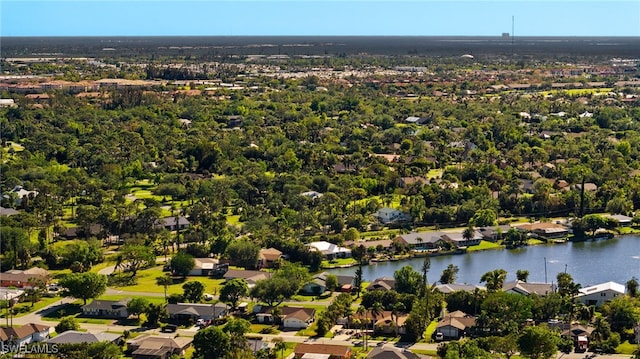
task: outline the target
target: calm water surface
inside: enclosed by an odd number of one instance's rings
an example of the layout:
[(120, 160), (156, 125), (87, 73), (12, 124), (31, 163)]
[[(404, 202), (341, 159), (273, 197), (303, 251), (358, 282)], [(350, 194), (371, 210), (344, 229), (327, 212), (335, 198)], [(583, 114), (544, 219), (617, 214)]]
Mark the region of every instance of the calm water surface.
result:
[[(634, 276), (640, 279), (640, 236), (628, 235), (607, 240), (549, 245), (540, 245), (512, 250), (493, 250), (457, 255), (431, 257), (431, 268), (428, 274), (429, 282), (434, 282), (438, 280), (442, 272), (450, 263), (459, 267), (457, 283), (479, 284), (481, 275), (489, 271), (502, 268), (507, 271), (507, 280), (515, 280), (517, 270), (522, 269), (530, 271), (529, 282), (545, 282), (545, 257), (546, 259), (546, 278), (548, 282), (554, 282), (557, 274), (566, 270), (574, 279), (584, 287), (608, 281), (613, 281), (623, 284)], [(409, 265), (421, 272), (423, 257), (401, 261), (377, 263), (363, 267), (363, 276), (365, 281), (370, 281), (383, 276), (393, 276), (393, 272), (405, 265)], [(335, 274), (354, 274), (356, 267), (329, 270)]]

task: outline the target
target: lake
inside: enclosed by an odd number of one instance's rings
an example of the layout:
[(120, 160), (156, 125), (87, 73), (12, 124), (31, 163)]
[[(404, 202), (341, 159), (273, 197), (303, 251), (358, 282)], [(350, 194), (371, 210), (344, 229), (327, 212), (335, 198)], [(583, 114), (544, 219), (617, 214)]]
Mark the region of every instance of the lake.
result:
[[(507, 271), (507, 281), (516, 279), (516, 271), (521, 269), (530, 271), (528, 282), (545, 282), (545, 257), (547, 282), (556, 282), (556, 274), (566, 271), (573, 276), (574, 281), (584, 287), (609, 281), (624, 284), (634, 276), (640, 279), (640, 235), (627, 235), (604, 240), (559, 244), (539, 245), (509, 250), (489, 250), (456, 255), (438, 256), (431, 257), (431, 266), (427, 280), (432, 283), (438, 280), (442, 272), (450, 263), (460, 267), (456, 283), (479, 284), (482, 274), (495, 269), (503, 269)], [(366, 282), (384, 276), (393, 277), (393, 272), (408, 264), (420, 273), (424, 258), (415, 258), (401, 261), (375, 263), (363, 267), (363, 277)], [(358, 267), (332, 269), (327, 271), (339, 275), (352, 275)]]

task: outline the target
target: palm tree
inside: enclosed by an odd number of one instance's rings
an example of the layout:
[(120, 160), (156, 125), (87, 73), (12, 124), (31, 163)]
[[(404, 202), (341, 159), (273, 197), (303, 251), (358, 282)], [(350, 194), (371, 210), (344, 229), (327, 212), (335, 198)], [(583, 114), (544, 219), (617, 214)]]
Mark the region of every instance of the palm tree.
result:
[(156, 278), (156, 281), (157, 285), (165, 287), (164, 288), (164, 293), (165, 301), (167, 301), (167, 289), (169, 285), (173, 284), (173, 279), (168, 275), (163, 275), (165, 276), (160, 276)]
[(272, 343), (274, 343), (274, 349), (276, 352), (279, 351), (281, 352), (281, 359), (285, 358), (284, 357), (284, 352), (286, 348), (286, 344), (281, 337), (275, 337), (272, 339)]
[[(364, 341), (366, 343), (366, 331), (362, 331), (364, 330), (362, 329), (366, 327), (366, 318), (367, 310), (364, 306), (360, 305), (356, 310), (356, 314), (361, 318), (365, 315), (365, 320), (362, 320), (361, 323), (360, 327), (362, 336)], [(366, 348), (366, 344), (365, 344), (365, 348)]]
[(504, 269), (497, 269), (483, 274), (481, 278), (481, 282), (486, 282), (487, 290), (490, 292), (495, 292), (502, 289), (507, 273)]
[(394, 316), (395, 318), (395, 336), (398, 337), (398, 329), (399, 331), (398, 324), (398, 319), (399, 313), (401, 313), (405, 312), (406, 308), (404, 304), (402, 302), (398, 302), (393, 306), (392, 311), (392, 321)]
[[(370, 314), (371, 312), (372, 320), (372, 334), (375, 330), (375, 324), (377, 317), (384, 313), (384, 309), (381, 303), (377, 302), (375, 302), (369, 309)], [(365, 350), (367, 348), (366, 344), (365, 346)]]
[(464, 240), (467, 242), (471, 240), (474, 236), (475, 232), (472, 224), (470, 223), (467, 228), (463, 231), (462, 235)]

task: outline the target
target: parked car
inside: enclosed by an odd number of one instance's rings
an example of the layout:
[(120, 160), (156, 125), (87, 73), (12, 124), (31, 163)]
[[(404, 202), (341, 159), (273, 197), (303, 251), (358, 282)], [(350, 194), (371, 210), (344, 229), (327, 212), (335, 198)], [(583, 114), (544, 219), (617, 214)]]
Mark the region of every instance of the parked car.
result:
[(165, 333), (172, 333), (176, 332), (178, 328), (177, 325), (171, 324), (167, 324), (167, 325), (163, 327), (161, 331)]
[(439, 332), (438, 331), (435, 335), (435, 340), (439, 342), (444, 340), (444, 336), (443, 333)]
[(210, 301), (214, 299), (213, 295), (208, 293), (204, 293), (203, 297), (205, 301)]

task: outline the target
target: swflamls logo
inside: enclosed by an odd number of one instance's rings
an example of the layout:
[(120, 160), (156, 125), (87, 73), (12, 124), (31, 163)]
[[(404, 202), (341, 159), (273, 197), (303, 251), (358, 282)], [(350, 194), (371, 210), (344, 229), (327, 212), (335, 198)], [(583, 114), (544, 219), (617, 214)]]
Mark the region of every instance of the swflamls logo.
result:
[(59, 354), (58, 344), (52, 344), (38, 343), (30, 345), (24, 344), (14, 344), (0, 343), (0, 352), (3, 353), (31, 354)]

